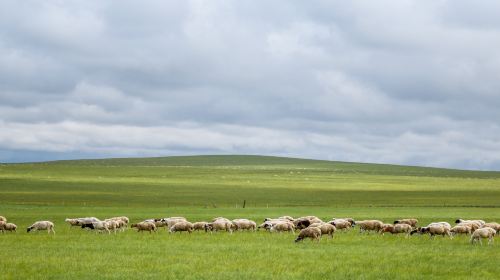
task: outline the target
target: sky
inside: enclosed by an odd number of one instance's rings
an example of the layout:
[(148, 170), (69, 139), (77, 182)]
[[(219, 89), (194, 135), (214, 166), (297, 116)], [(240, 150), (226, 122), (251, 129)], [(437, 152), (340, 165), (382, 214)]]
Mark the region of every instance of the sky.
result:
[(500, 2), (495, 0), (473, 1), (469, 0), (289, 1), (240, 0), (236, 1), (166, 1), (162, 0), (128, 1), (36, 1), (0, 0), (0, 162), (18, 162), (84, 158), (135, 157), (211, 154), (256, 154), (360, 162), (369, 162), (500, 171)]

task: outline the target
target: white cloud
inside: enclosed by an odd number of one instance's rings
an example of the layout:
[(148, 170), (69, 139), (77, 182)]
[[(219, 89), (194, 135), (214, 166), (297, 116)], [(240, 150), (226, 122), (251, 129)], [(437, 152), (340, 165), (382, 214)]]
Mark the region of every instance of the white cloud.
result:
[(464, 1), (335, 1), (291, 2), (160, 1), (150, 0), (139, 3), (134, 1), (107, 2), (91, 1), (6, 1), (0, 12), (0, 151), (21, 151), (24, 159), (31, 150), (33, 161), (43, 152), (43, 159), (51, 158), (45, 153), (54, 153), (58, 158), (76, 155), (149, 155), (215, 153), (255, 153), (331, 159), (472, 168), (499, 169), (498, 155), (493, 151), (500, 150), (499, 128), (500, 82), (497, 77), (500, 67), (497, 47), (500, 43), (500, 22), (492, 12), (498, 5), (492, 0), (471, 5)]

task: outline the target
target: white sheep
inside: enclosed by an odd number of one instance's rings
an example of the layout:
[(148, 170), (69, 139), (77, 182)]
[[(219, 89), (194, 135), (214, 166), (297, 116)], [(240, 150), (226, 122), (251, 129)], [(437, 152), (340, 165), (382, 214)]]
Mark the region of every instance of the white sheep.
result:
[(208, 223), (204, 221), (201, 222), (197, 222), (193, 223), (193, 230), (196, 231), (201, 230), (205, 230), (205, 225)]
[(293, 223), (289, 221), (282, 221), (284, 222), (279, 222), (275, 224), (271, 225), (271, 226), (269, 229), (270, 232), (289, 232), (293, 233), (295, 232), (295, 228)]
[(450, 233), (453, 235), (460, 234), (471, 234), (472, 230), (472, 229), (470, 225), (457, 225), (450, 229)]
[(310, 238), (312, 240), (317, 240), (317, 242), (320, 242), (321, 232), (321, 230), (317, 227), (307, 227), (309, 228), (302, 229), (299, 233), (298, 237), (295, 240), (295, 242), (298, 242), (306, 238)]
[(98, 222), (93, 222), (92, 225), (94, 230), (97, 230), (96, 233), (106, 231), (109, 235), (110, 233), (108, 222), (104, 221), (96, 221)]
[(213, 222), (205, 224), (205, 229), (206, 231), (210, 231), (212, 233), (213, 231), (218, 232), (216, 231), (224, 230), (232, 234), (233, 230), (232, 229), (234, 225), (228, 220), (220, 219)]
[(160, 221), (167, 226), (164, 228), (167, 230), (171, 228), (174, 225), (179, 222), (183, 222), (187, 221), (186, 218), (182, 217), (170, 217), (166, 218), (162, 218)]
[(479, 241), (482, 246), (482, 239), (484, 239), (488, 238), (488, 244), (490, 244), (494, 242), (493, 238), (496, 234), (496, 230), (489, 227), (485, 227), (477, 230), (472, 233), (470, 241), (472, 244), (478, 241)]
[(418, 220), (414, 218), (410, 218), (408, 219), (402, 219), (396, 220), (392, 223), (395, 224), (407, 224), (411, 226), (412, 227), (416, 227), (416, 226), (418, 222)]
[(34, 223), (34, 224), (27, 228), (27, 232), (43, 230), (47, 230), (48, 233), (53, 232), (51, 233), (55, 234), (54, 225), (51, 221), (38, 221)]
[(103, 222), (107, 223), (107, 226), (108, 230), (112, 230), (116, 235), (116, 231), (121, 227), (120, 221), (122, 223), (124, 222), (120, 220), (111, 219), (107, 219)]
[(186, 222), (179, 222), (175, 224), (169, 229), (169, 233), (172, 233), (186, 231), (190, 234), (193, 230), (193, 224), (189, 222), (185, 221)]
[(429, 233), (431, 238), (432, 238), (436, 235), (440, 235), (444, 237), (446, 235), (450, 237), (450, 239), (454, 237), (450, 233), (451, 228), (444, 224), (436, 224), (434, 223), (429, 226), (426, 227), (422, 227), (412, 231), (411, 234), (418, 232), (422, 234)]
[(356, 221), (356, 223), (359, 227), (360, 229), (360, 233), (365, 232), (369, 233), (370, 231), (374, 231), (378, 232), (381, 230), (382, 226), (384, 223), (378, 220), (364, 220), (362, 221)]
[(495, 222), (488, 222), (490, 223), (486, 223), (481, 227), (489, 227), (495, 229), (497, 232), (500, 231), (500, 224)]
[(312, 227), (316, 227), (320, 229), (321, 231), (321, 235), (327, 235), (333, 238), (333, 234), (336, 232), (336, 228), (334, 225), (327, 223), (316, 223), (309, 226)]
[(16, 225), (12, 223), (8, 223), (3, 221), (0, 221), (0, 232), (4, 233), (4, 231), (12, 231), (16, 232), (17, 228), (17, 226)]
[(449, 229), (451, 229), (451, 225), (447, 222), (433, 222), (429, 224), (428, 223), (427, 227), (436, 226), (436, 225), (439, 226), (443, 226)]
[(382, 235), (386, 232), (393, 234), (405, 233), (407, 238), (411, 233), (412, 229), (412, 227), (410, 224), (402, 223), (398, 223), (393, 225), (388, 224), (384, 224), (380, 231), (380, 232)]
[(80, 226), (82, 225), (81, 221), (77, 218), (67, 218), (66, 217), (65, 222), (69, 223), (70, 227), (70, 228), (74, 226)]
[(0, 216), (0, 222), (7, 222), (7, 220), (4, 216)]
[(255, 231), (257, 226), (255, 222), (251, 220), (245, 219), (235, 219), (231, 222), (235, 225), (237, 231), (238, 230), (248, 230)]
[(138, 233), (139, 232), (144, 231), (148, 231), (151, 233), (154, 231), (156, 231), (156, 227), (154, 223), (148, 222), (139, 222), (141, 223), (133, 224), (129, 227), (133, 228), (137, 228)]
[(485, 221), (483, 220), (470, 220), (458, 219), (454, 222), (457, 224), (461, 223), (476, 222), (480, 224), (481, 226), (485, 224)]
[(336, 229), (343, 230), (341, 231), (346, 231), (350, 229), (355, 222), (353, 220), (352, 222), (346, 219), (334, 219), (328, 222), (328, 223), (336, 227)]

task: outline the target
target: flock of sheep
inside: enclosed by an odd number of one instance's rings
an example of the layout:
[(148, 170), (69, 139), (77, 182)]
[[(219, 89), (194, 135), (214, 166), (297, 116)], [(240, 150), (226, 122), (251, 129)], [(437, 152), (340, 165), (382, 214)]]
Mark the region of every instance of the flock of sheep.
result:
[[(271, 232), (288, 232), (295, 233), (295, 230), (300, 230), (295, 242), (308, 238), (319, 242), (322, 236), (329, 236), (333, 239), (333, 234), (337, 231), (348, 231), (358, 225), (360, 234), (374, 232), (381, 234), (389, 233), (394, 234), (405, 234), (407, 237), (414, 234), (429, 234), (431, 238), (437, 235), (452, 237), (458, 234), (471, 235), (470, 242), (474, 243), (478, 242), (482, 244), (482, 239), (488, 239), (488, 244), (492, 243), (496, 234), (500, 229), (500, 224), (495, 222), (486, 223), (482, 220), (465, 220), (459, 219), (455, 221), (456, 225), (452, 227), (448, 222), (434, 222), (424, 227), (417, 227), (418, 219), (403, 219), (394, 221), (391, 225), (378, 220), (368, 220), (356, 221), (351, 218), (335, 218), (328, 222), (324, 222), (316, 216), (307, 216), (293, 219), (290, 215), (277, 218), (267, 218), (259, 225), (250, 219), (236, 219), (232, 220), (222, 217), (215, 218), (210, 222), (199, 222), (191, 223), (183, 217), (175, 217), (148, 219), (138, 223), (131, 224), (129, 228), (136, 228), (138, 232), (143, 231), (153, 232), (162, 226), (171, 233), (184, 231), (190, 233), (194, 231), (201, 230), (208, 232), (226, 231), (230, 233), (243, 230), (254, 231), (261, 229)], [(105, 232), (109, 234), (112, 232), (123, 231), (129, 226), (129, 219), (123, 216), (100, 220), (94, 217), (78, 218), (69, 218), (65, 220), (71, 227), (75, 226), (99, 232)], [(49, 233), (55, 234), (54, 223), (50, 221), (38, 221), (27, 228), (27, 232), (45, 230)], [(3, 234), (6, 231), (16, 232), (17, 226), (12, 223), (8, 223), (6, 217), (0, 216), (0, 230)]]

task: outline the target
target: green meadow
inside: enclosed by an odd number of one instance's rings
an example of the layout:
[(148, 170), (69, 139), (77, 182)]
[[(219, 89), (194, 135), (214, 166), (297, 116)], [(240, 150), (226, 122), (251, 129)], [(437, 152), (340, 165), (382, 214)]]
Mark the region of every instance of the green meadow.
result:
[[(337, 232), (332, 240), (324, 237), (319, 243), (308, 241), (294, 244), (295, 234), (273, 234), (263, 231), (208, 234), (204, 232), (168, 234), (163, 228), (153, 234), (136, 232), (130, 229), (116, 234), (101, 234), (70, 227), (64, 222), (64, 218), (94, 216), (100, 218), (126, 215), (134, 222), (156, 217), (183, 216), (192, 221), (206, 221), (218, 216), (253, 219), (259, 224), (265, 217), (315, 215), (327, 221), (334, 217), (351, 217), (357, 220), (378, 219), (389, 223), (398, 218), (418, 218), (421, 226), (433, 221), (447, 221), (453, 224), (458, 217), (500, 222), (500, 172), (471, 171), (375, 164), (366, 164), (255, 156), (195, 156), (179, 157), (62, 161), (40, 163), (0, 164), (0, 214), (18, 226), (18, 232), (0, 234), (0, 279), (315, 279), (435, 279), (439, 278), (462, 279), (479, 278), (500, 279), (500, 242), (490, 245), (470, 245), (468, 236), (458, 236), (453, 239), (415, 235), (410, 237), (372, 234), (359, 234), (357, 228), (346, 233)], [(26, 233), (26, 227), (38, 220), (52, 220), (57, 234), (48, 236), (46, 232)]]

